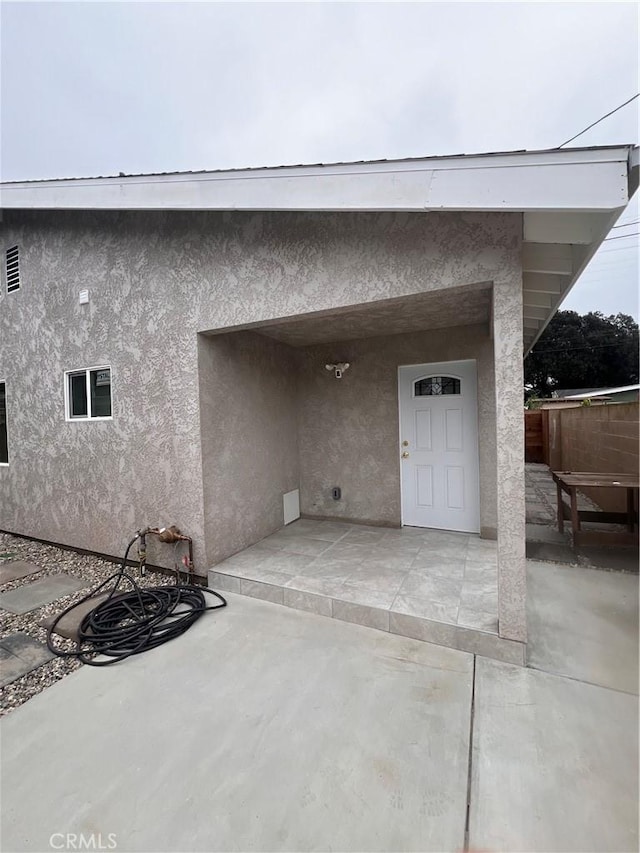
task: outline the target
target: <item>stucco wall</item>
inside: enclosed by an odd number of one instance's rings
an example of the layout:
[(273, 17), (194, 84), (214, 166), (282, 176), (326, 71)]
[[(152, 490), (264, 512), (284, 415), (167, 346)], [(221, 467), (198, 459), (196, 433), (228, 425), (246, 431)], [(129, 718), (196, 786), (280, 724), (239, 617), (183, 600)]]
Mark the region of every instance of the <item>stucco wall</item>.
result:
[[(162, 240), (146, 217), (74, 216), (53, 213), (19, 217), (11, 213), (2, 224), (2, 246), (20, 245), (21, 290), (0, 297), (0, 371), (7, 384), (10, 465), (0, 470), (0, 528), (120, 557), (133, 532), (140, 526), (176, 524), (195, 537), (195, 555), (202, 557), (202, 488), (200, 467), (196, 340), (191, 321), (184, 319), (184, 283), (173, 299), (164, 266), (166, 254), (158, 248)], [(112, 371), (113, 421), (65, 421), (63, 371), (110, 364)], [(149, 562), (160, 561), (158, 545), (149, 541)], [(90, 304), (78, 304), (78, 290), (90, 290)]]
[(217, 336), (199, 336), (200, 415), (202, 429), (202, 453), (205, 533), (208, 561), (214, 563), (252, 544), (283, 526), (283, 494), (299, 487), (296, 354), (292, 348), (252, 332), (240, 332)]
[[(517, 214), (418, 214), (148, 213), (48, 212), (5, 212), (0, 229), (0, 247), (20, 246), (22, 285), (18, 292), (0, 295), (0, 377), (7, 382), (10, 466), (0, 468), (0, 528), (110, 554), (120, 554), (130, 533), (142, 524), (176, 523), (194, 536), (197, 569), (206, 571), (196, 333), (495, 279), (520, 272), (521, 215)], [(107, 363), (113, 370), (113, 421), (100, 423), (65, 423), (63, 403), (63, 371)], [(78, 290), (89, 288), (90, 305), (78, 305)], [(150, 548), (149, 560), (159, 562), (163, 559)]]
[[(495, 410), (493, 348), (487, 325), (474, 325), (320, 345), (301, 349), (300, 384), (300, 439), (301, 507), (303, 513), (323, 517), (340, 517), (399, 526), (401, 522), (398, 393), (398, 365), (468, 359), (476, 359), (478, 370), (478, 408), (481, 504), (481, 526), (485, 535), (496, 537)], [(324, 369), (325, 362), (347, 361), (352, 365), (340, 382)], [(342, 487), (343, 496), (340, 501), (333, 501), (329, 490), (335, 485)]]
[(525, 501), (524, 476), (523, 361), (522, 356), (523, 324), (522, 272), (514, 272), (511, 276), (495, 282), (493, 288), (493, 309), (492, 313), (496, 396), (496, 473), (499, 486), (497, 492), (498, 552), (498, 619), (500, 636), (526, 643), (527, 632), (526, 615)]

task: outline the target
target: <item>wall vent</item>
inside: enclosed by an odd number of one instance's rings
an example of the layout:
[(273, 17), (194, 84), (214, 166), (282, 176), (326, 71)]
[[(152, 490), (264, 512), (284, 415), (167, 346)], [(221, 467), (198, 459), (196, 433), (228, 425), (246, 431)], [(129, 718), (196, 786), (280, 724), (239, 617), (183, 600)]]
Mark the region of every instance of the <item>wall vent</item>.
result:
[(283, 494), (283, 506), (284, 524), (286, 525), (299, 518), (300, 516), (300, 507), (299, 490), (295, 489), (287, 493)]
[(5, 266), (6, 272), (6, 276), (7, 292), (10, 293), (20, 288), (19, 253), (18, 245), (6, 250), (6, 262)]

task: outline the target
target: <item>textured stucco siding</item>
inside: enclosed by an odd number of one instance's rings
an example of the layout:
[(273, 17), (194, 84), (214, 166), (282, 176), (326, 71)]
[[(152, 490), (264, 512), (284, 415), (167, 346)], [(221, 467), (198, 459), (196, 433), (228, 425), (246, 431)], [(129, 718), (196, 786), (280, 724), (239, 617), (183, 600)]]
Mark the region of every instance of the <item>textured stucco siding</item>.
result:
[(297, 374), (296, 353), (292, 348), (252, 332), (240, 332), (226, 335), (199, 337), (200, 413), (202, 429), (202, 452), (205, 534), (208, 562), (214, 563), (256, 542), (283, 526), (283, 494), (300, 486), (297, 416)]
[[(139, 526), (175, 524), (194, 534), (196, 555), (203, 556), (202, 491), (195, 333), (190, 320), (184, 320), (186, 284), (182, 284), (172, 298), (160, 236), (140, 217), (137, 228), (128, 227), (124, 217), (81, 217), (52, 213), (26, 217), (8, 216), (2, 226), (2, 245), (20, 245), (21, 290), (0, 298), (1, 329), (0, 372), (6, 380), (10, 438), (10, 465), (0, 471), (1, 504), (0, 528), (118, 557), (132, 534)], [(112, 366), (112, 421), (64, 421), (64, 371), (96, 365)], [(149, 541), (149, 562), (159, 562), (160, 547)], [(90, 304), (78, 304), (78, 290), (90, 290)]]
[[(367, 302), (520, 275), (521, 216), (516, 214), (420, 214), (148, 213), (79, 213), (51, 212), (5, 213), (0, 228), (1, 247), (20, 245), (22, 285), (18, 292), (0, 295), (0, 377), (7, 382), (10, 466), (0, 468), (0, 528), (115, 555), (120, 554), (129, 534), (141, 524), (176, 523), (194, 536), (197, 569), (206, 570), (197, 332), (258, 323)], [(107, 363), (113, 370), (113, 420), (108, 422), (64, 422), (63, 371)], [(78, 290), (90, 290), (90, 304), (78, 305)], [(162, 561), (151, 549), (149, 561)]]
[[(301, 509), (304, 514), (326, 517), (342, 517), (397, 526), (401, 525), (399, 440), (398, 369), (400, 365), (471, 359), (478, 361), (478, 417), (480, 472), (481, 527), (488, 533), (496, 529), (496, 488), (495, 409), (493, 348), (487, 325), (460, 327), (319, 345), (301, 350), (300, 385), (300, 437)], [(342, 380), (338, 381), (324, 369), (324, 364), (346, 360), (351, 366)], [(330, 491), (332, 486), (341, 486), (343, 495), (340, 501), (333, 501)]]
[(526, 643), (526, 592), (524, 459), (523, 372), (522, 345), (523, 318), (522, 309), (522, 273), (516, 273), (493, 284), (493, 329), (496, 390), (496, 425), (497, 459), (496, 470), (499, 487), (497, 495), (499, 608), (498, 616), (500, 636)]

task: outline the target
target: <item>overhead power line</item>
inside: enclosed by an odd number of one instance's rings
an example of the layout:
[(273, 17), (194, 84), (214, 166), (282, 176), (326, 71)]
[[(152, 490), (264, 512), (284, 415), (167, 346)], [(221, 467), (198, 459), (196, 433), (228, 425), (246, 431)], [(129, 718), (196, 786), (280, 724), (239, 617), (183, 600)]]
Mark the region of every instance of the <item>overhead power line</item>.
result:
[(613, 229), (618, 228), (628, 227), (639, 224), (640, 220), (636, 220), (629, 222), (620, 224), (613, 226)]
[(579, 350), (590, 349), (608, 348), (618, 346), (623, 342), (619, 341), (615, 343), (596, 345), (590, 345), (574, 346), (562, 348), (539, 350), (534, 347), (530, 353), (535, 355), (561, 352), (565, 353)]
[(564, 142), (558, 146), (558, 150), (579, 137), (598, 124), (624, 107), (639, 97), (640, 97), (640, 93), (636, 93), (635, 95), (611, 111), (594, 122), (574, 136)]
[(621, 235), (619, 235), (612, 237), (605, 238), (604, 242), (611, 240), (623, 239), (626, 238), (635, 237), (640, 235), (640, 232), (635, 232), (631, 234)]

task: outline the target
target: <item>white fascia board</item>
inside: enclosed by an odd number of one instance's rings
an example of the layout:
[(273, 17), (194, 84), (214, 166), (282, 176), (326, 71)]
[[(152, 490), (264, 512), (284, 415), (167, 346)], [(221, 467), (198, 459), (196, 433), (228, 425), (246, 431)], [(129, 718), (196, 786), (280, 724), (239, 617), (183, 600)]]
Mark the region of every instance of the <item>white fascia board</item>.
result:
[(7, 209), (217, 210), (344, 211), (598, 211), (623, 206), (628, 202), (628, 164), (630, 148), (569, 150), (372, 163), (201, 173), (97, 178), (0, 184), (0, 207)]
[(476, 169), (471, 173), (464, 169), (434, 171), (429, 190), (426, 208), (431, 209), (538, 211), (547, 215), (556, 211), (583, 211), (606, 210), (626, 204), (628, 200), (628, 178), (625, 158), (624, 162), (582, 164), (578, 163)]

